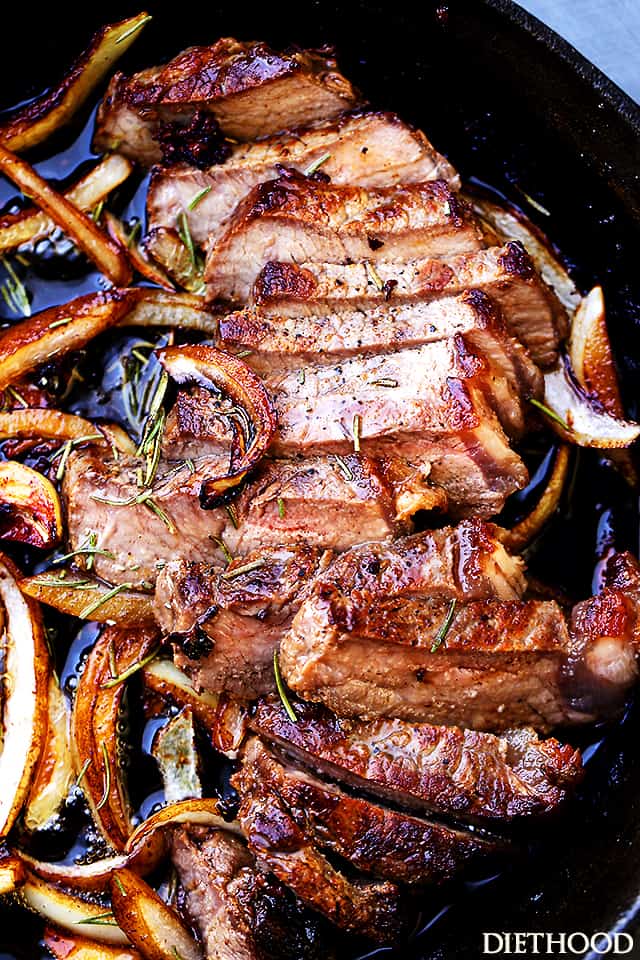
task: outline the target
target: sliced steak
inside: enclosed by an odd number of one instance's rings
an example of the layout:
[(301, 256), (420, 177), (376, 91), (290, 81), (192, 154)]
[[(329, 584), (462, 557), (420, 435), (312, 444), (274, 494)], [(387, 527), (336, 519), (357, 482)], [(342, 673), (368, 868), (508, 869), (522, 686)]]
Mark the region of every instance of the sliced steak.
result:
[(238, 206), (222, 232), (211, 245), (205, 270), (209, 298), (239, 304), (248, 302), (256, 278), (267, 262), (347, 264), (356, 261), (409, 261), (421, 257), (450, 257), (478, 250), (484, 245), (482, 233), (470, 208), (455, 196), (443, 181), (370, 189), (357, 186), (337, 186), (291, 172), (274, 180), (256, 186)]
[(327, 315), (388, 304), (397, 305), (458, 294), (468, 289), (480, 289), (499, 304), (510, 332), (527, 347), (533, 360), (542, 367), (552, 365), (557, 359), (560, 342), (567, 332), (566, 312), (553, 292), (539, 277), (529, 256), (519, 242), (511, 241), (504, 245), (452, 258), (447, 261), (428, 259), (417, 260), (410, 263), (378, 263), (374, 274), (365, 263), (347, 265), (304, 263), (297, 264), (274, 262), (267, 264), (258, 277), (254, 286), (253, 303), (260, 307), (260, 312), (277, 316)]
[(297, 722), (290, 721), (280, 702), (275, 700), (261, 700), (250, 724), (258, 734), (275, 743), (289, 755), (316, 772), (412, 809), (432, 811), (459, 819), (483, 822), (487, 820), (512, 821), (553, 812), (567, 799), (582, 778), (582, 764), (579, 752), (553, 739), (541, 741), (532, 730), (524, 728), (507, 732), (501, 736), (453, 727), (412, 724), (399, 720), (362, 721), (338, 718), (324, 708), (293, 699)]
[(214, 692), (229, 692), (247, 699), (275, 690), (273, 655), (318, 572), (329, 562), (330, 556), (303, 544), (289, 549), (264, 550), (232, 561), (224, 570), (212, 565), (182, 561), (171, 561), (160, 573), (156, 586), (155, 604), (156, 616), (163, 631), (173, 639), (175, 662), (190, 678), (196, 688)]
[(114, 76), (98, 112), (94, 145), (97, 150), (117, 150), (144, 164), (150, 165), (163, 159), (159, 138), (163, 121), (189, 121), (198, 109), (212, 115), (225, 135), (236, 140), (251, 140), (286, 129), (332, 118), (356, 105), (359, 96), (338, 70), (330, 51), (296, 51), (290, 54), (279, 54), (261, 42), (240, 42), (231, 38), (224, 38), (209, 46), (190, 47), (163, 66), (147, 69), (128, 78), (119, 73)]
[(71, 550), (86, 546), (90, 534), (97, 534), (97, 546), (111, 555), (95, 554), (94, 572), (114, 583), (154, 584), (158, 572), (171, 560), (192, 560), (225, 563), (219, 540), (223, 540), (234, 556), (283, 544), (306, 542), (310, 547), (343, 550), (357, 542), (386, 538), (398, 529), (389, 488), (376, 465), (365, 461), (347, 465), (347, 475), (337, 462), (320, 458), (306, 462), (264, 461), (252, 479), (231, 502), (209, 510), (201, 509), (199, 495), (208, 458), (196, 461), (193, 474), (187, 464), (161, 463), (153, 489), (153, 501), (167, 519), (163, 519), (143, 502), (136, 502), (141, 493), (135, 477), (140, 461), (121, 457), (115, 462), (105, 458), (101, 451), (87, 449), (75, 452), (68, 460), (63, 487)]
[(203, 170), (183, 164), (169, 168), (158, 167), (152, 173), (147, 196), (147, 211), (149, 228), (174, 227), (183, 213), (186, 217), (194, 243), (204, 244), (210, 236), (218, 237), (222, 226), (250, 190), (258, 184), (275, 178), (283, 166), (304, 173), (322, 160), (321, 171), (336, 185), (352, 184), (367, 188), (373, 188), (443, 179), (454, 189), (459, 189), (459, 179), (453, 168), (433, 147), (421, 132), (413, 129), (394, 114), (379, 112), (347, 115), (331, 121), (261, 140), (255, 143), (232, 145), (227, 161)]
[(378, 943), (393, 942), (398, 936), (406, 919), (403, 911), (398, 886), (387, 881), (371, 881), (351, 880), (334, 866), (295, 821), (287, 805), (268, 784), (247, 776), (235, 780), (241, 787), (241, 801), (238, 817), (250, 849), (260, 863), (291, 889), (302, 902), (325, 917), (344, 931), (361, 935)]
[(280, 802), (298, 826), (317, 844), (367, 874), (394, 882), (412, 885), (442, 883), (457, 876), (482, 857), (496, 854), (497, 844), (478, 835), (386, 808), (372, 801), (348, 794), (335, 785), (327, 783), (277, 757), (255, 737), (246, 744), (242, 767), (232, 780), (242, 799), (258, 790), (274, 796), (274, 807)]
[(174, 830), (171, 845), (171, 854), (180, 878), (182, 905), (200, 935), (207, 960), (327, 960), (328, 954), (321, 921), (303, 908), (293, 894), (274, 877), (261, 870), (243, 843), (230, 833), (196, 826), (185, 826)]

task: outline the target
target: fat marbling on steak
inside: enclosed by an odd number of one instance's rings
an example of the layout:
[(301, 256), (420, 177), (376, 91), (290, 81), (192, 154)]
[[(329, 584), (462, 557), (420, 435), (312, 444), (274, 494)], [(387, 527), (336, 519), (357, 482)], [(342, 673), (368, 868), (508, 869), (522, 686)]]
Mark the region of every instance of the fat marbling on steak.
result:
[(221, 233), (210, 245), (205, 271), (209, 298), (243, 305), (249, 300), (255, 280), (267, 262), (348, 264), (352, 262), (409, 261), (420, 257), (446, 258), (478, 250), (484, 245), (482, 232), (469, 206), (442, 181), (400, 185), (375, 189), (358, 186), (340, 186), (291, 172), (257, 186), (239, 204)]
[(348, 114), (335, 119), (255, 142), (232, 145), (227, 159), (204, 170), (183, 163), (169, 168), (158, 166), (152, 171), (147, 197), (147, 221), (150, 229), (175, 227), (184, 215), (194, 242), (201, 245), (219, 236), (223, 226), (246, 195), (259, 184), (277, 177), (283, 167), (303, 173), (321, 161), (321, 171), (337, 186), (351, 184), (367, 188), (375, 188), (443, 179), (453, 189), (459, 189), (459, 177), (448, 162), (433, 147), (423, 133), (411, 127), (394, 114), (378, 112)]
[(94, 145), (97, 150), (117, 150), (146, 165), (162, 161), (162, 151), (158, 137), (164, 122), (189, 122), (197, 111), (213, 116), (224, 135), (237, 140), (251, 140), (289, 128), (331, 118), (357, 105), (359, 95), (339, 72), (330, 51), (298, 51), (280, 54), (260, 42), (242, 42), (225, 37), (212, 45), (190, 47), (163, 66), (149, 68), (128, 78), (117, 72), (112, 79), (97, 116)]

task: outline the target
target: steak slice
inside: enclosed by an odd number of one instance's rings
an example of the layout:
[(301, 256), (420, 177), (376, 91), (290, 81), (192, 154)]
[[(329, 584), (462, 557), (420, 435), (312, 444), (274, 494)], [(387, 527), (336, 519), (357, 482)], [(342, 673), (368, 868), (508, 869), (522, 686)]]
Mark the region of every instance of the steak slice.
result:
[(273, 656), (283, 635), (318, 572), (326, 566), (331, 557), (301, 543), (289, 549), (284, 548), (252, 554), (232, 561), (224, 571), (212, 565), (183, 561), (171, 561), (161, 572), (156, 583), (155, 610), (160, 627), (173, 640), (175, 662), (190, 678), (196, 688), (214, 692), (227, 692), (246, 698), (252, 698), (275, 690)]
[(356, 869), (379, 878), (411, 885), (440, 884), (457, 876), (482, 857), (495, 854), (499, 848), (496, 842), (468, 832), (386, 808), (376, 803), (346, 793), (336, 785), (326, 783), (278, 758), (255, 737), (246, 744), (242, 768), (231, 780), (242, 798), (249, 797), (257, 790), (273, 797), (274, 808), (281, 803), (299, 828), (316, 844), (353, 865)]
[(193, 474), (186, 463), (161, 462), (153, 489), (153, 502), (164, 513), (171, 527), (138, 498), (141, 492), (135, 477), (140, 461), (120, 456), (117, 462), (104, 458), (103, 452), (86, 448), (69, 457), (63, 485), (70, 549), (85, 547), (91, 534), (96, 534), (96, 546), (110, 555), (95, 554), (94, 573), (114, 583), (154, 584), (159, 570), (172, 560), (193, 560), (224, 564), (221, 539), (234, 556), (269, 547), (304, 542), (313, 547), (342, 550), (360, 541), (382, 539), (402, 528), (394, 519), (394, 505), (388, 485), (376, 465), (365, 459), (345, 458), (347, 475), (335, 461), (319, 458), (307, 461), (264, 461), (247, 484), (230, 503), (206, 511), (200, 507), (199, 492), (210, 458), (196, 460)]
[(256, 733), (279, 746), (290, 756), (316, 772), (411, 809), (431, 811), (458, 819), (482, 822), (488, 820), (513, 821), (554, 812), (574, 790), (583, 775), (580, 752), (553, 739), (540, 740), (530, 728), (508, 731), (502, 736), (449, 726), (436, 726), (383, 719), (369, 721), (338, 718), (320, 706), (293, 699), (297, 722), (291, 723), (279, 700), (261, 700), (250, 724)]
[(527, 347), (533, 360), (541, 367), (551, 366), (557, 360), (560, 343), (568, 329), (566, 312), (553, 292), (539, 277), (529, 256), (519, 242), (511, 241), (502, 246), (461, 255), (447, 260), (422, 259), (407, 263), (379, 262), (374, 274), (366, 264), (359, 263), (348, 265), (305, 263), (295, 264), (275, 262), (266, 264), (255, 282), (252, 303), (260, 308), (261, 313), (278, 316), (327, 315), (392, 304), (397, 305), (454, 295), (469, 289), (480, 289), (499, 304), (510, 333)]
[(171, 845), (172, 860), (177, 869), (181, 885), (182, 905), (199, 933), (208, 960), (330, 960), (323, 934), (322, 922), (302, 907), (289, 890), (274, 877), (263, 872), (245, 846), (238, 838), (227, 832), (190, 825), (174, 829)]
[(379, 943), (391, 943), (397, 938), (406, 920), (398, 887), (388, 881), (370, 881), (352, 880), (334, 866), (296, 822), (286, 804), (270, 786), (253, 778), (243, 777), (235, 780), (242, 788), (238, 817), (250, 849), (260, 863), (291, 889), (302, 902), (346, 932), (359, 934)]
[(209, 298), (239, 304), (247, 303), (258, 275), (267, 262), (347, 264), (356, 261), (405, 261), (423, 257), (450, 257), (478, 250), (484, 245), (482, 233), (469, 206), (457, 198), (443, 181), (403, 185), (374, 189), (357, 186), (338, 186), (292, 172), (254, 187), (233, 213), (224, 230), (211, 244), (205, 270)]
[(332, 118), (356, 105), (359, 98), (349, 82), (338, 72), (336, 63), (328, 49), (279, 54), (262, 42), (240, 42), (232, 38), (222, 38), (212, 45), (189, 47), (165, 65), (145, 70), (128, 78), (118, 72), (113, 78), (97, 115), (94, 148), (99, 151), (115, 149), (146, 165), (162, 161), (162, 153), (158, 138), (163, 121), (189, 121), (197, 110), (212, 114), (225, 135), (236, 140), (251, 140), (286, 129)]
[(222, 226), (253, 187), (277, 177), (283, 166), (303, 173), (322, 160), (322, 172), (336, 185), (352, 184), (367, 188), (373, 188), (443, 179), (454, 189), (459, 189), (459, 177), (451, 166), (433, 147), (423, 134), (406, 124), (396, 114), (377, 112), (346, 115), (330, 121), (247, 144), (232, 145), (227, 161), (203, 170), (183, 164), (169, 168), (158, 167), (152, 171), (147, 197), (147, 219), (150, 228), (164, 227), (173, 228), (184, 213), (194, 243), (204, 244), (210, 236), (218, 237)]

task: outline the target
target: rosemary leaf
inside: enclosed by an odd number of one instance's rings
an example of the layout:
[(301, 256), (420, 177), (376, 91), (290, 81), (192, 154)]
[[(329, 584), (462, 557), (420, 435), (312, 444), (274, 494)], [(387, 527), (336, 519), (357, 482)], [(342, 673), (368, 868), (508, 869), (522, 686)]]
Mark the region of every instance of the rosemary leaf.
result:
[(191, 211), (195, 209), (195, 208), (204, 198), (211, 191), (212, 187), (210, 185), (205, 187), (196, 193), (192, 198), (188, 204), (188, 210)]
[(93, 613), (103, 605), (123, 591), (132, 589), (134, 585), (130, 582), (117, 585), (108, 590), (94, 601), (90, 603), (80, 611), (78, 615), (80, 619), (88, 619), (92, 613)]
[(104, 763), (104, 788), (102, 797), (96, 806), (96, 812), (103, 808), (107, 801), (110, 793), (111, 785), (111, 772), (110, 761), (106, 742), (102, 741), (101, 746)]
[(359, 454), (360, 451), (361, 421), (360, 415), (356, 414), (353, 418), (353, 439), (354, 451)]
[(277, 690), (284, 708), (291, 722), (297, 723), (298, 718), (288, 698), (285, 687), (280, 671), (278, 657), (278, 652), (274, 650), (273, 659), (273, 667)]
[(438, 649), (445, 639), (453, 621), (457, 604), (455, 597), (451, 601), (445, 618), (434, 639), (431, 649), (431, 653), (435, 653)]
[(118, 889), (123, 897), (127, 897), (126, 891), (122, 882), (116, 873), (114, 873), (113, 878), (114, 882), (118, 888)]
[(311, 163), (304, 171), (304, 176), (310, 177), (325, 163), (331, 158), (332, 154), (328, 152), (320, 157), (316, 160)]
[(101, 687), (107, 689), (118, 685), (128, 679), (133, 675), (152, 661), (157, 655), (160, 649), (159, 645), (153, 648), (147, 655), (136, 662), (129, 667), (120, 674), (114, 675), (108, 680), (101, 684)]
[(530, 404), (542, 412), (548, 418), (556, 422), (568, 432), (570, 432), (570, 428), (564, 419), (560, 415), (540, 401), (534, 398), (529, 399)]
[(266, 561), (264, 558), (257, 558), (257, 559), (248, 563), (238, 566), (232, 570), (228, 570), (220, 574), (220, 578), (227, 581), (231, 580), (246, 573), (259, 569), (265, 565)]
[(397, 380), (392, 378), (382, 378), (372, 381), (373, 385), (391, 388), (397, 388), (399, 384)]
[(119, 926), (115, 920), (112, 912), (106, 912), (106, 913), (76, 921), (77, 924), (94, 925), (100, 925)]
[(340, 472), (348, 482), (352, 482), (354, 478), (353, 474), (344, 458), (337, 454), (333, 455), (333, 459), (337, 466)]
[(285, 505), (283, 498), (279, 497), (277, 501), (278, 511), (280, 519), (284, 519), (286, 510)]
[(88, 769), (92, 762), (92, 758), (90, 756), (83, 764), (74, 784), (79, 787)]
[(134, 35), (142, 29), (148, 22), (152, 20), (152, 15), (147, 15), (136, 24), (135, 24), (127, 31), (120, 36), (114, 43), (118, 45), (123, 42), (131, 36)]

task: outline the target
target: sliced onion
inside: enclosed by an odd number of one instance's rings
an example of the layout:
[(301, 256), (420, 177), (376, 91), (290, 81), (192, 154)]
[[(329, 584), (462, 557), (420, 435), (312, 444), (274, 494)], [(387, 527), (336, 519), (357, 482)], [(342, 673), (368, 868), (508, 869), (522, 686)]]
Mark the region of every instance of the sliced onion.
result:
[(50, 669), (48, 651), (41, 620), (37, 605), (22, 595), (17, 583), (18, 571), (7, 558), (0, 556), (0, 599), (4, 613), (4, 697), (2, 707), (2, 720), (4, 735), (0, 757), (0, 839), (8, 834), (24, 804), (30, 788), (32, 777), (41, 755), (46, 735), (48, 688)]
[(237, 757), (245, 737), (248, 724), (248, 710), (245, 704), (230, 699), (225, 695), (196, 690), (185, 673), (169, 660), (155, 660), (143, 669), (143, 677), (145, 685), (156, 693), (181, 707), (190, 707), (193, 711), (194, 715), (210, 735), (214, 749), (232, 759)]
[(72, 716), (72, 743), (76, 769), (83, 772), (81, 785), (95, 821), (105, 837), (117, 852), (122, 852), (132, 831), (131, 810), (118, 758), (118, 716), (126, 686), (126, 679), (133, 669), (140, 665), (157, 644), (157, 634), (150, 630), (124, 630), (113, 627), (106, 629), (99, 638), (88, 657), (77, 687)]
[(166, 801), (171, 803), (189, 799), (202, 797), (202, 785), (200, 777), (200, 760), (196, 744), (196, 733), (193, 716), (193, 709), (187, 705), (175, 716), (171, 717), (156, 733), (151, 748), (151, 753), (157, 764), (161, 777)]
[(164, 807), (140, 824), (130, 836), (126, 846), (126, 853), (132, 853), (149, 844), (152, 839), (158, 831), (170, 826), (185, 823), (211, 827), (232, 832), (242, 836), (242, 832), (237, 821), (228, 822), (220, 815), (218, 801), (212, 798), (184, 800)]
[(0, 142), (13, 150), (20, 152), (41, 143), (70, 121), (95, 88), (132, 44), (149, 18), (148, 14), (142, 12), (136, 16), (112, 25), (107, 25), (95, 33), (88, 46), (59, 85), (17, 111), (7, 122), (0, 126)]
[(109, 234), (125, 253), (128, 257), (133, 268), (146, 279), (169, 291), (175, 291), (175, 286), (159, 265), (155, 264), (146, 257), (137, 243), (127, 236), (122, 222), (110, 212), (106, 210), (104, 217)]
[(135, 627), (155, 624), (152, 597), (125, 585), (114, 586), (84, 573), (80, 574), (70, 568), (57, 568), (21, 580), (20, 587), (25, 594), (67, 615), (102, 623), (116, 623), (122, 626)]
[(135, 454), (135, 445), (120, 427), (104, 424), (95, 424), (81, 417), (58, 410), (35, 408), (17, 409), (7, 413), (0, 412), (0, 440), (37, 438), (58, 440), (62, 443), (70, 440), (79, 444), (87, 442), (103, 445), (114, 446), (119, 451), (125, 454)]
[(182, 292), (170, 292), (158, 289), (136, 288), (132, 292), (132, 304), (130, 312), (120, 322), (120, 326), (166, 327), (199, 330), (213, 336), (217, 335), (218, 326), (217, 319), (211, 312), (210, 308), (201, 297)]
[(222, 476), (211, 476), (203, 481), (200, 496), (203, 507), (209, 507), (220, 494), (239, 484), (247, 474), (264, 456), (274, 435), (276, 427), (276, 417), (268, 394), (261, 379), (241, 360), (207, 345), (188, 345), (183, 347), (169, 347), (156, 351), (160, 361), (174, 381), (183, 386), (189, 384), (216, 389), (224, 393), (245, 410), (253, 428), (253, 435), (242, 454), (228, 473)]
[(65, 696), (62, 692), (57, 678), (53, 673), (49, 679), (48, 702), (48, 714), (46, 740), (23, 814), (23, 821), (27, 830), (32, 832), (47, 828), (58, 814), (67, 797), (75, 779), (75, 773), (71, 755), (70, 734), (70, 714)]
[(44, 549), (53, 547), (61, 540), (63, 529), (62, 514), (59, 496), (55, 488), (47, 478), (37, 471), (21, 463), (14, 461), (2, 461), (0, 465), (0, 538)]
[(123, 947), (100, 944), (74, 934), (64, 934), (51, 928), (47, 928), (44, 933), (43, 942), (49, 952), (55, 960), (140, 960), (140, 954), (136, 951)]
[(26, 872), (22, 861), (19, 856), (10, 853), (4, 856), (0, 857), (0, 897), (13, 892), (26, 880)]
[(145, 251), (166, 273), (176, 285), (190, 292), (201, 294), (204, 288), (203, 274), (198, 268), (195, 257), (182, 240), (175, 229), (164, 227), (158, 227), (151, 230), (144, 239), (142, 245)]
[(601, 286), (595, 286), (581, 302), (573, 318), (568, 350), (572, 370), (579, 384), (590, 394), (596, 397), (606, 412), (617, 418), (624, 418), (624, 408), (621, 399), (617, 375), (607, 328), (603, 292)]
[(123, 869), (114, 874), (111, 887), (112, 909), (121, 928), (146, 960), (201, 960), (203, 954), (200, 946), (188, 931), (175, 911), (169, 907), (146, 882), (129, 870)]
[(568, 470), (570, 454), (569, 447), (563, 443), (557, 450), (551, 475), (544, 491), (530, 514), (509, 530), (505, 531), (501, 538), (504, 545), (510, 553), (519, 553), (538, 535), (543, 527), (557, 510), (565, 483)]
[(9, 327), (0, 333), (0, 389), (14, 382), (39, 365), (73, 350), (83, 347), (94, 337), (116, 324), (130, 310), (131, 300), (126, 291), (112, 291), (85, 295), (60, 306), (48, 309)]
[(107, 278), (116, 286), (125, 286), (131, 281), (131, 271), (128, 259), (117, 244), (100, 229), (90, 216), (76, 207), (72, 202), (54, 189), (37, 173), (33, 167), (0, 144), (0, 171), (17, 185), (23, 193), (33, 199), (34, 203), (63, 230)]
[[(133, 164), (122, 155), (111, 154), (99, 161), (96, 166), (64, 192), (64, 196), (78, 208), (86, 212), (92, 211), (96, 206), (106, 199), (110, 193), (124, 182), (133, 170)], [(14, 214), (6, 214), (0, 217), (0, 252), (5, 252), (27, 243), (34, 243), (52, 234), (56, 227), (54, 221), (43, 212), (34, 208), (29, 208)]]
[(568, 364), (561, 361), (557, 368), (544, 374), (545, 388), (545, 405), (554, 416), (548, 418), (550, 426), (562, 437), (570, 442), (582, 446), (604, 449), (627, 448), (640, 436), (640, 424), (612, 416), (594, 399), (585, 393), (574, 380)]
[(56, 926), (76, 934), (80, 932), (98, 941), (118, 945), (127, 945), (129, 940), (114, 920), (104, 914), (111, 914), (110, 908), (106, 908), (72, 895), (29, 873), (18, 894), (19, 901)]

